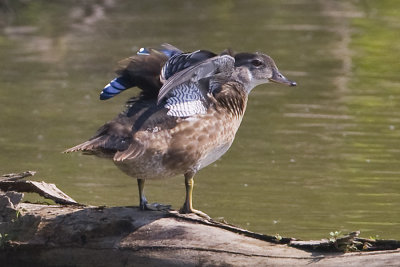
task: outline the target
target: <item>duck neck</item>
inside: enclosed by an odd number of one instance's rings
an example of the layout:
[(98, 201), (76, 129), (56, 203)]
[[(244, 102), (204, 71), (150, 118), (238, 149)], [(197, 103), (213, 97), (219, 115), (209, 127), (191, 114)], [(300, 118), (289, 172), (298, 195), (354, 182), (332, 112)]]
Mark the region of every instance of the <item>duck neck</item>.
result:
[(247, 93), (243, 87), (242, 83), (234, 82), (229, 82), (223, 87), (225, 87), (221, 92), (216, 95), (217, 104), (218, 108), (223, 109), (226, 113), (231, 115), (240, 120), (241, 120), (243, 116), (246, 109), (248, 97)]
[(247, 94), (249, 94), (252, 89), (257, 85), (254, 81), (253, 77), (249, 69), (245, 67), (237, 67), (232, 74), (232, 79), (242, 84)]

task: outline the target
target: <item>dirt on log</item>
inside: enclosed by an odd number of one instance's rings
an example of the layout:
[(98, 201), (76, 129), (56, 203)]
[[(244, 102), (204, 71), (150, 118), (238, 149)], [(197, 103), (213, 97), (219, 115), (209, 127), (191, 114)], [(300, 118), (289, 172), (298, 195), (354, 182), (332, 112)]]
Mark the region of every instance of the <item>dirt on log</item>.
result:
[[(342, 238), (344, 246), (358, 251), (344, 253), (340, 247), (339, 239), (335, 242), (325, 240), (317, 241), (298, 241), (292, 238), (282, 238), (255, 233), (226, 224), (204, 219), (194, 215), (182, 215), (174, 211), (141, 211), (136, 207), (96, 207), (73, 205), (46, 205), (21, 203), (23, 193), (11, 192), (0, 192), (0, 258), (1, 266), (256, 266), (277, 266), (281, 265), (290, 266), (312, 265), (319, 266), (398, 266), (400, 259), (400, 242), (394, 240), (380, 241), (358, 238), (356, 234)], [(360, 251), (363, 249), (376, 251)]]

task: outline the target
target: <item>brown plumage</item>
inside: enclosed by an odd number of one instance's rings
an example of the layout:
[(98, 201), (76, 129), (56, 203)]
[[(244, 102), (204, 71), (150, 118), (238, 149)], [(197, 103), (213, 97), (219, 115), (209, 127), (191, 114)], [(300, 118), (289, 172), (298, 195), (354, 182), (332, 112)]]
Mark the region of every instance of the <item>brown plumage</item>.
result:
[[(146, 62), (141, 62), (146, 66), (136, 65), (134, 74), (136, 81), (141, 79), (146, 82), (136, 84), (146, 88), (140, 96), (131, 99), (126, 110), (100, 128), (90, 140), (67, 150), (65, 152), (82, 151), (87, 154), (111, 158), (122, 171), (138, 179), (140, 199), (140, 208), (145, 209), (152, 209), (143, 195), (144, 179), (167, 178), (181, 174), (185, 174), (186, 194), (186, 201), (181, 211), (186, 213), (193, 212), (204, 215), (199, 211), (193, 210), (192, 201), (193, 177), (197, 171), (212, 163), (224, 154), (231, 146), (244, 114), (249, 93), (255, 85), (271, 81), (283, 83), (292, 86), (297, 84), (288, 80), (279, 72), (271, 58), (261, 53), (239, 53), (234, 57), (227, 55), (213, 56), (197, 62), (172, 75), (163, 85), (154, 83), (158, 78), (137, 78), (140, 69), (143, 67), (144, 73), (152, 73), (151, 77), (160, 77), (160, 71), (162, 66), (166, 61), (163, 55), (152, 58)], [(131, 59), (132, 63), (127, 64), (136, 64), (137, 61)], [(172, 57), (168, 62), (171, 66)]]

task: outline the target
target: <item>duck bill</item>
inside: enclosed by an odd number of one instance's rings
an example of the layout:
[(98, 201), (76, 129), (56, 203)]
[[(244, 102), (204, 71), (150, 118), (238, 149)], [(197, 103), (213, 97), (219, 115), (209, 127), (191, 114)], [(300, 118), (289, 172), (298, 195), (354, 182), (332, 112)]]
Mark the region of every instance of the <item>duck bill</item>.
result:
[(282, 84), (290, 86), (296, 86), (297, 84), (296, 82), (288, 80), (288, 79), (279, 72), (277, 71), (278, 72), (274, 72), (272, 77), (268, 79), (270, 80), (269, 81), (276, 83)]

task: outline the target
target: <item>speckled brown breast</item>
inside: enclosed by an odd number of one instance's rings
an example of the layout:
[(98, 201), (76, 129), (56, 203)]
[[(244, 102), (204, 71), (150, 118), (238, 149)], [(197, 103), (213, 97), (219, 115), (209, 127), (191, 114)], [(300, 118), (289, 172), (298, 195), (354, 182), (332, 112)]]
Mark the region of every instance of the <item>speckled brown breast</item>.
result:
[(115, 163), (120, 169), (129, 175), (143, 179), (166, 178), (185, 173), (189, 171), (196, 171), (210, 164), (219, 158), (228, 150), (234, 139), (236, 133), (241, 121), (242, 117), (212, 107), (206, 114), (180, 120), (174, 128), (157, 132), (143, 132), (138, 134), (146, 135), (149, 145), (144, 153), (138, 158), (121, 161)]

